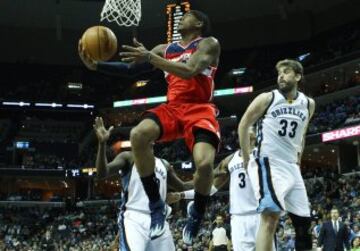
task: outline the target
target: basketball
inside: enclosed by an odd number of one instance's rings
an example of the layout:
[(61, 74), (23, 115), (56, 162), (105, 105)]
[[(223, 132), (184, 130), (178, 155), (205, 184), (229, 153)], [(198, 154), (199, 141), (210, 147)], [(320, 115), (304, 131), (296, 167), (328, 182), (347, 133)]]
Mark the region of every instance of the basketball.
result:
[(101, 61), (106, 61), (112, 58), (117, 51), (117, 39), (115, 35), (112, 30), (106, 27), (102, 26), (94, 26), (87, 29), (83, 35), (81, 39), (82, 41), (83, 47), (86, 51), (94, 60)]

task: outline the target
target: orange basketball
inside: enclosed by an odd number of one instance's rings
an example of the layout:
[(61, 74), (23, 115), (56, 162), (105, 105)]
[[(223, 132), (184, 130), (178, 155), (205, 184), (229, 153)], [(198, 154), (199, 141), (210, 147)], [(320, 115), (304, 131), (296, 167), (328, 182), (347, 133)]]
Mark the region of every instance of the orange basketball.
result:
[(94, 26), (87, 29), (83, 35), (81, 39), (82, 41), (83, 47), (86, 51), (94, 60), (101, 61), (106, 61), (112, 58), (117, 51), (117, 39), (115, 35), (112, 30), (106, 27), (102, 26)]

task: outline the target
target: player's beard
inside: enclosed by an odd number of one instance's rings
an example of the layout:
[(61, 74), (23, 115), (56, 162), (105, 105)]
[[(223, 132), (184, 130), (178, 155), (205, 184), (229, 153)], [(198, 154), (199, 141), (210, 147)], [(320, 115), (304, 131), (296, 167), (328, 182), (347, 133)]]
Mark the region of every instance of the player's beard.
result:
[(295, 83), (287, 82), (286, 81), (286, 85), (282, 86), (279, 85), (279, 88), (281, 92), (286, 94), (291, 92), (295, 87), (296, 85)]

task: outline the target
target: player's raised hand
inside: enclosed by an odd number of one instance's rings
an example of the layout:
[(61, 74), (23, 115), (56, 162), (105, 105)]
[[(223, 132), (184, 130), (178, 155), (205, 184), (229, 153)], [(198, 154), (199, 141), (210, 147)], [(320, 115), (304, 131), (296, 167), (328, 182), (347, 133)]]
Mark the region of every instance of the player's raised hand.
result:
[(87, 68), (91, 70), (96, 70), (97, 68), (97, 61), (91, 58), (90, 56), (86, 51), (81, 39), (80, 39), (78, 43), (78, 51), (80, 58)]
[(94, 129), (99, 142), (99, 143), (103, 143), (107, 141), (109, 139), (111, 132), (112, 131), (114, 127), (112, 126), (108, 128), (110, 129), (106, 129), (104, 125), (103, 120), (101, 117), (96, 117), (95, 120), (95, 122), (93, 126)]
[(145, 48), (145, 46), (135, 38), (133, 38), (133, 42), (134, 46), (127, 45), (123, 45), (122, 48), (127, 52), (122, 52), (119, 54), (123, 62), (134, 63), (142, 63), (147, 62), (150, 60), (151, 56), (151, 52)]
[(181, 193), (179, 192), (174, 192), (172, 193), (167, 193), (166, 201), (168, 204), (172, 204), (177, 202), (181, 200)]

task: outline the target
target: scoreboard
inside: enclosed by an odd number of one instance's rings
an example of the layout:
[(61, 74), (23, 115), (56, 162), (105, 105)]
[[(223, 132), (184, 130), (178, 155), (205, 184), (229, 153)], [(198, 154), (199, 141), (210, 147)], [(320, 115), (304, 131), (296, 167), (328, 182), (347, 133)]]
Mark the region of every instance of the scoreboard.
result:
[(168, 4), (166, 8), (167, 20), (167, 41), (168, 43), (180, 41), (181, 40), (181, 36), (178, 32), (178, 26), (180, 21), (184, 14), (190, 10), (190, 4), (187, 0), (178, 4)]

